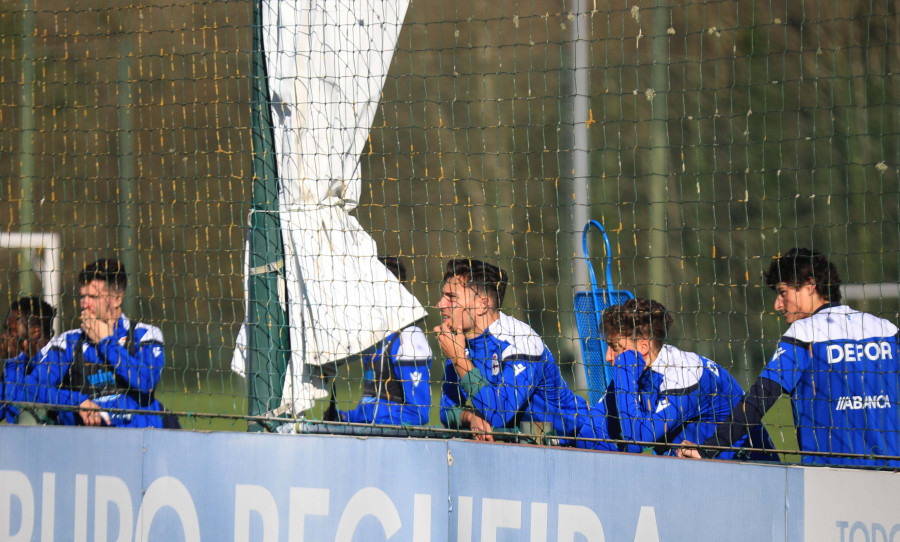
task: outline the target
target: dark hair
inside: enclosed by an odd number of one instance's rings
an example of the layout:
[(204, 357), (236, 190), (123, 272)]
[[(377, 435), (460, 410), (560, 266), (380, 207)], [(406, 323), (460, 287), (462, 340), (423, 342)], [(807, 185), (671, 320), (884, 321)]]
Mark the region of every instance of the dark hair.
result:
[(12, 303), (10, 307), (10, 311), (18, 311), (22, 319), (26, 321), (28, 327), (39, 327), (44, 337), (49, 338), (53, 335), (52, 326), (53, 320), (56, 314), (56, 310), (48, 303), (42, 300), (38, 297), (23, 297)]
[(445, 282), (454, 277), (464, 278), (480, 293), (492, 299), (498, 308), (502, 305), (508, 281), (508, 277), (505, 271), (494, 265), (478, 260), (465, 258), (448, 260), (443, 278)]
[(603, 311), (602, 316), (603, 333), (606, 338), (617, 338), (621, 337), (650, 339), (658, 346), (663, 344), (667, 336), (668, 330), (673, 322), (673, 319), (664, 306), (656, 301), (638, 297), (621, 304), (609, 307)]
[(403, 262), (399, 257), (391, 256), (382, 256), (377, 259), (388, 268), (399, 280), (401, 282), (405, 283), (407, 275), (406, 268)]
[(100, 280), (105, 282), (119, 293), (124, 293), (127, 286), (127, 277), (124, 265), (116, 259), (100, 259), (93, 263), (86, 265), (79, 275), (79, 284), (83, 286), (88, 284), (96, 280)]
[(783, 283), (796, 287), (810, 283), (814, 284), (817, 293), (823, 298), (833, 303), (839, 303), (842, 297), (840, 289), (841, 279), (836, 268), (822, 252), (805, 248), (796, 247), (789, 250), (786, 254), (773, 257), (769, 268), (764, 275), (766, 283), (771, 289), (776, 290), (779, 283)]

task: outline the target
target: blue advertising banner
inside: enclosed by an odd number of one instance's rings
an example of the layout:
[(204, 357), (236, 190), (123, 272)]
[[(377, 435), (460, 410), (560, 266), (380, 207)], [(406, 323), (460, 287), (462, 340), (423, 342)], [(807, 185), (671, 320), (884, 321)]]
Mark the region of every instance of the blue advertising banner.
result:
[(896, 473), (691, 460), (470, 441), (310, 435), (278, 435), (150, 430), (0, 426), (0, 541), (195, 541), (276, 542), (301, 540), (480, 542), (528, 540), (532, 542), (706, 540), (790, 541), (813, 540), (900, 542), (900, 521), (894, 508), (900, 496), (900, 477)]
[(484, 446), (477, 442), (449, 442), (453, 465), (451, 469), (451, 502), (455, 504), (450, 523), (451, 540), (512, 541), (516, 540), (565, 541), (673, 540), (720, 541), (724, 539), (761, 540), (785, 540), (785, 509), (795, 504), (786, 502), (785, 485), (786, 469), (778, 466), (764, 466), (722, 462), (715, 465), (702, 461), (690, 461), (666, 457), (517, 446)]
[(90, 540), (130, 540), (131, 523), (141, 506), (141, 489), (145, 481), (142, 475), (142, 446), (144, 435), (143, 431), (81, 431), (76, 428), (1, 426), (0, 432), (0, 540), (13, 541), (39, 540), (45, 542), (64, 540), (79, 542)]
[(180, 521), (171, 514), (150, 526), (141, 526), (152, 534), (151, 541), (197, 540), (188, 529), (196, 525), (203, 539), (244, 541), (345, 540), (366, 540), (445, 540), (447, 499), (446, 442), (371, 438), (367, 439), (321, 436), (258, 435), (157, 431), (146, 431), (144, 470), (146, 479), (152, 482), (146, 494), (155, 496), (153, 485), (166, 478), (166, 494), (182, 495), (185, 512)]

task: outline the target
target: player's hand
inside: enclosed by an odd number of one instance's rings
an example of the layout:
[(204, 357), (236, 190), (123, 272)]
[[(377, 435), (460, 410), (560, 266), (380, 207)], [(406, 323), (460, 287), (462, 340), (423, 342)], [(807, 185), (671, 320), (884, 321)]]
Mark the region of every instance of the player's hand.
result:
[(464, 424), (469, 426), (473, 433), (473, 437), (476, 441), (483, 442), (494, 442), (493, 436), (491, 435), (492, 427), (486, 420), (469, 411), (463, 411), (462, 420)]
[(81, 409), (78, 413), (82, 420), (85, 426), (95, 426), (108, 425), (108, 422), (105, 420), (102, 412), (100, 406), (89, 399), (86, 399), (79, 405)]
[(438, 339), (439, 344), (444, 355), (451, 360), (458, 371), (461, 366), (465, 367), (465, 371), (459, 376), (461, 376), (470, 369), (466, 353), (466, 341), (465, 336), (461, 333), (457, 333), (451, 326), (449, 319), (444, 319), (441, 324), (433, 329)]
[(81, 313), (82, 328), (90, 341), (95, 344), (112, 335), (114, 328), (114, 323), (109, 321), (97, 318), (93, 312), (88, 310), (83, 310)]
[(702, 459), (696, 444), (686, 440), (681, 443), (681, 447), (676, 448), (676, 453), (677, 457), (696, 459)]

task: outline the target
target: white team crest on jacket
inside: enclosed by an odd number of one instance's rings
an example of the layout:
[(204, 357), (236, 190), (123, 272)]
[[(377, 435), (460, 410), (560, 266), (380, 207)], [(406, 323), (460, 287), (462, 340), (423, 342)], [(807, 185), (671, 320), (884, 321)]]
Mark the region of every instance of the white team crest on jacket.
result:
[(410, 374), (410, 377), (414, 387), (418, 386), (421, 381), (422, 375), (422, 373), (418, 371), (414, 371), (414, 372)]
[(500, 365), (498, 356), (495, 352), (492, 357), (491, 368), (491, 375), (495, 376), (499, 375), (500, 371)]
[(658, 413), (664, 410), (670, 406), (670, 404), (667, 398), (663, 398), (658, 404), (656, 408), (655, 412)]

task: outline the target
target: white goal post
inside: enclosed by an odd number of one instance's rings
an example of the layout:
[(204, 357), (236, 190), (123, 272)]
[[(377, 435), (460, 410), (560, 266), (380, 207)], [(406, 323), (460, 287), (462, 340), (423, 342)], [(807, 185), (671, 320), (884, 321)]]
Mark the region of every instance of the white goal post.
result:
[(41, 259), (34, 257), (35, 265), (35, 271), (42, 284), (42, 299), (57, 309), (57, 315), (52, 326), (57, 334), (61, 331), (59, 314), (62, 290), (61, 235), (57, 233), (10, 233), (0, 232), (0, 249), (29, 249), (36, 255), (37, 251), (41, 250)]

